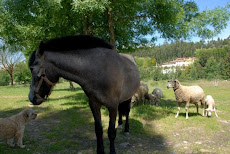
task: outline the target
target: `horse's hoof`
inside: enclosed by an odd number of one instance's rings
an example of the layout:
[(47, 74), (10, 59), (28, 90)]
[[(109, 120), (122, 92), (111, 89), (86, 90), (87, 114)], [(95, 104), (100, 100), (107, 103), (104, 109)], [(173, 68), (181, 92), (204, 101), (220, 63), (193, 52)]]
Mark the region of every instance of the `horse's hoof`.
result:
[(124, 132), (124, 136), (129, 137), (130, 135), (130, 133), (128, 132)]
[(117, 127), (117, 131), (120, 132), (122, 132), (122, 128), (123, 130), (122, 125), (118, 125)]
[(122, 124), (120, 125), (119, 126), (118, 124), (117, 129), (122, 129)]

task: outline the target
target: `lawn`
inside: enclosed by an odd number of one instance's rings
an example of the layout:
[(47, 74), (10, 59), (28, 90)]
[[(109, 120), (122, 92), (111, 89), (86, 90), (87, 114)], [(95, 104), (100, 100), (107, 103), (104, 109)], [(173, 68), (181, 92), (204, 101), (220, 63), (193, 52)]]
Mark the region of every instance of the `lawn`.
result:
[[(180, 81), (184, 85), (200, 85), (204, 90), (206, 95), (212, 95), (216, 102), (218, 118), (213, 115), (210, 118), (201, 116), (203, 109), (199, 108), (199, 115), (196, 115), (195, 105), (191, 104), (189, 110), (189, 119), (185, 120), (185, 110), (183, 105), (179, 116), (176, 120), (175, 116), (177, 109), (177, 105), (174, 94), (172, 89), (166, 89), (167, 81), (143, 81), (149, 85), (149, 93), (157, 87), (162, 89), (164, 96), (159, 107), (147, 105), (134, 105), (130, 114), (130, 137), (124, 136), (122, 132), (118, 132), (115, 142), (117, 153), (200, 153), (204, 152), (219, 153), (230, 153), (230, 106), (229, 102), (230, 96), (230, 81), (220, 81), (216, 88), (213, 82), (204, 80), (197, 81)], [(95, 153), (96, 149), (96, 137), (94, 131), (94, 121), (88, 103), (87, 97), (79, 86), (75, 83), (76, 91), (70, 91), (68, 82), (57, 84), (48, 100), (39, 106), (32, 106), (27, 97), (29, 90), (29, 85), (24, 85), (6, 86), (0, 87), (0, 116), (1, 118), (13, 115), (21, 111), (27, 107), (32, 107), (38, 115), (37, 119), (29, 123), (26, 127), (24, 138), (25, 149), (13, 148), (9, 148), (4, 139), (0, 139), (0, 153), (91, 153)], [(107, 109), (103, 106), (102, 111), (102, 116), (104, 132), (104, 144), (106, 153), (109, 153), (109, 141), (107, 135), (108, 122), (109, 122)]]

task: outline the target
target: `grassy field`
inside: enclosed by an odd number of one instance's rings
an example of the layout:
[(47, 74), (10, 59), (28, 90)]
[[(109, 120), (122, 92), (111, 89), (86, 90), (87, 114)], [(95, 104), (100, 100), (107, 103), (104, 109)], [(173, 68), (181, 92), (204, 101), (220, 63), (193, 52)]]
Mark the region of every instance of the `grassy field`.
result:
[[(198, 80), (200, 81), (180, 81), (184, 85), (200, 85), (204, 90), (206, 95), (211, 94), (216, 102), (218, 118), (212, 115), (210, 118), (201, 116), (202, 111), (199, 107), (199, 115), (196, 115), (195, 105), (190, 105), (189, 112), (189, 120), (185, 120), (185, 110), (183, 105), (179, 117), (175, 120), (175, 116), (177, 109), (177, 105), (172, 89), (166, 89), (167, 81), (143, 81), (149, 85), (149, 92), (157, 87), (162, 89), (164, 96), (159, 107), (147, 105), (134, 106), (131, 110), (130, 117), (130, 137), (125, 137), (122, 132), (117, 132), (117, 137), (115, 142), (117, 153), (209, 153), (230, 153), (230, 81), (220, 81), (219, 86), (215, 87), (213, 82)], [(27, 97), (29, 90), (29, 85), (17, 85), (13, 87), (9, 86), (0, 87), (0, 116), (1, 118), (13, 115), (21, 111), (28, 106), (33, 108), (38, 114), (37, 119), (29, 123), (26, 127), (24, 138), (25, 149), (13, 148), (9, 148), (4, 139), (0, 139), (0, 153), (79, 153), (95, 153), (96, 149), (96, 139), (94, 131), (94, 121), (88, 104), (88, 100), (81, 88), (76, 84), (76, 91), (70, 91), (68, 82), (57, 84), (48, 101), (39, 106), (32, 106)], [(104, 143), (106, 153), (109, 153), (109, 141), (107, 136), (108, 120), (108, 113), (107, 109), (103, 107), (102, 112), (102, 116), (104, 132)]]

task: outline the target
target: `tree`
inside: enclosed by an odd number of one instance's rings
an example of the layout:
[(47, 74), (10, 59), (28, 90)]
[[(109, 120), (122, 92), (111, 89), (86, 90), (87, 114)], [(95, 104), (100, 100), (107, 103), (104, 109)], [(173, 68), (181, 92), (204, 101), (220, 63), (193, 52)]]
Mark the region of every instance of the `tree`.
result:
[(10, 79), (10, 78), (7, 73), (8, 72), (6, 72), (2, 70), (0, 70), (0, 86), (4, 86), (9, 85)]
[(2, 40), (29, 55), (39, 45), (40, 41), (45, 41), (54, 38), (69, 35), (83, 34), (96, 35), (108, 40), (112, 43), (116, 45), (117, 49), (125, 51), (135, 47), (142, 43), (146, 44), (145, 36), (149, 35), (153, 36), (152, 41), (156, 40), (156, 35), (160, 34), (161, 37), (171, 39), (188, 38), (195, 35), (204, 38), (210, 38), (219, 33), (222, 29), (226, 27), (230, 14), (228, 6), (221, 8), (217, 8), (213, 10), (206, 10), (202, 12), (198, 12), (198, 7), (195, 2), (191, 1), (173, 0), (131, 0), (115, 0), (83, 0), (49, 0), (51, 1), (41, 0), (32, 1), (24, 0), (0, 0), (0, 36)]
[(24, 61), (17, 63), (15, 66), (14, 77), (16, 82), (21, 83), (27, 83), (31, 81), (31, 73), (28, 67), (28, 63), (27, 65), (26, 61)]
[(207, 76), (207, 79), (218, 79), (220, 78), (219, 73), (218, 63), (216, 61), (214, 57), (210, 57), (207, 61), (207, 63), (205, 67), (205, 72)]
[(0, 67), (1, 69), (6, 71), (10, 76), (11, 85), (13, 86), (14, 76), (15, 65), (24, 59), (24, 57), (22, 53), (20, 52), (10, 52), (6, 46), (2, 46), (0, 49)]
[(226, 77), (229, 79), (230, 77), (230, 52), (229, 52), (225, 61)]

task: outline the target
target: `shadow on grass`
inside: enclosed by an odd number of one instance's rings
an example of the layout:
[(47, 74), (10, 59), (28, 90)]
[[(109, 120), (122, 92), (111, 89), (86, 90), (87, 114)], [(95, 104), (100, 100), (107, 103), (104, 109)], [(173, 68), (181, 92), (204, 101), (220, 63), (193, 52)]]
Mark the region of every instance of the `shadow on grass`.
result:
[(152, 120), (164, 118), (172, 114), (175, 114), (175, 110), (177, 109), (177, 102), (172, 100), (166, 100), (162, 99), (160, 105), (158, 106), (146, 104), (147, 105), (134, 105), (131, 110), (132, 114), (136, 117), (140, 117), (146, 120)]
[(69, 89), (71, 88), (67, 88), (59, 89), (61, 88), (55, 89), (52, 90), (54, 91), (66, 91), (75, 92), (83, 89), (80, 87), (75, 87), (75, 89), (73, 90)]
[[(171, 110), (172, 112), (170, 113), (176, 114), (178, 106), (178, 105), (177, 101), (173, 100), (165, 100), (161, 101), (160, 107), (167, 108)], [(199, 106), (199, 110), (197, 115), (196, 110), (196, 106), (194, 104), (190, 104), (189, 107), (189, 111), (188, 109), (189, 113), (188, 112), (189, 116), (189, 117), (196, 116), (202, 116), (203, 108), (202, 108), (200, 104)], [(183, 116), (186, 117), (185, 103), (184, 102), (181, 106), (181, 107), (180, 111), (179, 116)]]
[[(1, 149), (3, 153), (12, 153), (53, 153), (57, 152), (66, 153), (74, 153), (78, 152), (87, 153), (96, 153), (96, 136), (94, 132), (94, 122), (92, 114), (88, 104), (88, 99), (84, 93), (78, 93), (72, 95), (49, 99), (48, 103), (63, 106), (64, 110), (56, 110), (48, 104), (39, 106), (34, 106), (33, 108), (38, 114), (38, 118), (34, 121), (30, 122), (26, 127), (24, 142), (28, 148), (23, 150), (18, 148), (13, 149), (0, 145)], [(156, 133), (151, 133), (146, 131), (142, 123), (138, 120), (131, 118), (130, 121), (130, 137), (126, 137), (121, 133), (117, 133), (117, 137), (115, 141), (115, 145), (118, 153), (137, 152), (152, 152), (155, 150), (159, 150), (163, 152), (168, 152), (168, 148), (164, 137)], [(168, 109), (157, 110), (164, 107), (147, 106), (145, 107), (135, 107), (132, 109), (136, 110), (133, 115), (138, 116), (145, 119), (146, 117), (141, 114), (147, 112), (147, 119), (158, 119), (171, 114), (171, 109), (173, 106)], [(109, 140), (107, 136), (107, 128), (104, 128), (104, 140), (105, 152), (109, 154)], [(23, 110), (23, 108), (12, 110), (1, 113), (4, 115), (13, 115)], [(62, 103), (57, 103), (57, 100), (66, 100)], [(108, 118), (108, 114), (106, 112), (102, 115)], [(65, 108), (65, 106), (69, 106), (69, 108)], [(127, 145), (123, 144), (127, 141)]]
[(9, 110), (2, 112), (4, 111), (0, 111), (0, 118), (3, 118), (11, 116), (17, 114), (25, 109), (23, 108), (16, 108), (18, 109), (13, 109)]
[[(120, 153), (124, 153), (128, 152), (135, 153), (150, 153), (161, 152), (166, 153), (170, 151), (170, 148), (169, 148), (163, 135), (157, 134), (157, 132), (151, 133), (145, 129), (143, 123), (142, 123), (138, 120), (131, 118), (130, 119), (130, 136), (128, 137), (124, 136), (123, 133), (124, 132), (119, 132), (116, 139), (117, 139), (116, 144), (117, 142), (117, 152)], [(128, 142), (128, 146), (127, 144)]]

